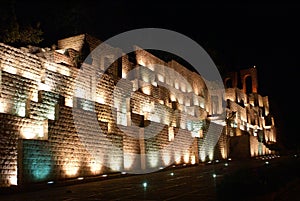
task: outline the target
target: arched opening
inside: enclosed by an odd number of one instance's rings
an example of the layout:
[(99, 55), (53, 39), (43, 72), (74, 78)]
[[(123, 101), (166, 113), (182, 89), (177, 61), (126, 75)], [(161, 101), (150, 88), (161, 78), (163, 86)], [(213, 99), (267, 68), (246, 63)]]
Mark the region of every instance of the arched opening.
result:
[(228, 88), (232, 88), (233, 87), (232, 80), (233, 79), (229, 78), (225, 80), (225, 87)]
[(212, 107), (211, 105), (212, 109), (211, 107), (212, 111), (212, 114), (218, 114), (219, 109), (219, 105), (218, 96), (211, 96)]
[(252, 80), (251, 76), (247, 76), (245, 79), (245, 86), (246, 94), (249, 94), (253, 92), (252, 89)]

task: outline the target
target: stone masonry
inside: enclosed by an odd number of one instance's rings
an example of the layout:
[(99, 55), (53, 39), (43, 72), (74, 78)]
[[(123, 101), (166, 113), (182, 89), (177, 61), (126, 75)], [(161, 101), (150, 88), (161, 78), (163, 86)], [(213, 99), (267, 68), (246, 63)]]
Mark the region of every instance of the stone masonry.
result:
[[(26, 184), (100, 175), (116, 172), (145, 173), (158, 170), (171, 165), (194, 164), (216, 159), (251, 157), (274, 153), (268, 146), (276, 142), (275, 122), (269, 111), (268, 97), (258, 94), (257, 73), (255, 68), (245, 69), (240, 72), (234, 72), (224, 75), (225, 95), (216, 90), (210, 94), (205, 83), (209, 82), (196, 73), (189, 70), (175, 60), (165, 61), (138, 47), (133, 55), (123, 55), (121, 49), (107, 46), (107, 57), (100, 57), (93, 50), (102, 42), (86, 33), (76, 36), (60, 40), (55, 48), (43, 48), (30, 46), (19, 48), (0, 43), (0, 187), (6, 187)], [(225, 113), (225, 119), (220, 118)], [(119, 59), (116, 55), (122, 55)]]

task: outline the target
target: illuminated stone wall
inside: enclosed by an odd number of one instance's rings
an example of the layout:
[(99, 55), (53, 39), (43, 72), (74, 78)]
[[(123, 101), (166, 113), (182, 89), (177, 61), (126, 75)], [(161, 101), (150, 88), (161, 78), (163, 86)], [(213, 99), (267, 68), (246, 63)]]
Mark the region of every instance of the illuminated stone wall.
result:
[(44, 181), (54, 176), (53, 171), (56, 167), (55, 160), (54, 162), (55, 157), (52, 152), (51, 147), (48, 141), (32, 140), (25, 139), (27, 140), (19, 140), (18, 167), (18, 184), (27, 184), (33, 182), (39, 182)]
[[(250, 157), (274, 153), (267, 146), (276, 142), (276, 131), (274, 119), (269, 112), (269, 103), (268, 96), (263, 96), (258, 94), (257, 71), (256, 67), (247, 69), (244, 69), (239, 72), (229, 73), (224, 77), (224, 84), (226, 87), (225, 100), (227, 100), (227, 112), (228, 116), (234, 113), (234, 115), (229, 122), (230, 127), (227, 131), (227, 135), (233, 137), (231, 144), (238, 144), (239, 146), (244, 143), (237, 143), (239, 136), (243, 136), (243, 132), (249, 134), (249, 142), (250, 150)], [(238, 88), (238, 79), (240, 77), (241, 89)], [(235, 156), (237, 151), (231, 150)], [(247, 88), (251, 90), (250, 92), (246, 93)], [(237, 148), (240, 150), (246, 150), (243, 148)], [(251, 80), (247, 83), (246, 79)], [(251, 86), (247, 86), (247, 84), (251, 84)]]
[(8, 114), (0, 113), (0, 120), (1, 118), (0, 125), (1, 136), (0, 141), (0, 163), (1, 167), (0, 186), (4, 186), (17, 185), (17, 159), (18, 151), (17, 153), (18, 145), (18, 135), (20, 128), (22, 124), (26, 123), (26, 119), (25, 121), (21, 118), (17, 116)]
[[(12, 126), (1, 130), (2, 142), (8, 144), (0, 151), (3, 157), (1, 186), (5, 186), (60, 179), (102, 174), (117, 171), (134, 171), (139, 169), (152, 168), (157, 171), (161, 166), (168, 166), (176, 159), (177, 163), (196, 163), (198, 156), (195, 141), (191, 134), (191, 120), (197, 121), (197, 116), (205, 119), (205, 111), (200, 108), (189, 111), (186, 97), (180, 93), (187, 91), (176, 86), (176, 92), (172, 97), (175, 106), (180, 110), (182, 114), (174, 113), (170, 99), (170, 89), (162, 85), (150, 85), (147, 90), (142, 87), (144, 83), (153, 81), (154, 72), (146, 68), (140, 69), (140, 76), (134, 81), (122, 80), (120, 86), (115, 86), (115, 79), (109, 75), (98, 72), (101, 79), (93, 89), (91, 78), (85, 77), (75, 80), (79, 69), (66, 64), (71, 64), (71, 59), (64, 54), (64, 50), (58, 49), (43, 53), (43, 58), (2, 44), (1, 53), (1, 112), (3, 116), (2, 127), (6, 125)], [(77, 80), (83, 91), (91, 91), (95, 94), (89, 93), (81, 94), (80, 98), (74, 97), (75, 84)], [(121, 59), (124, 66), (123, 75), (134, 68), (125, 56)], [(73, 41), (70, 39), (59, 42), (59, 47), (64, 48)], [(80, 41), (81, 36), (74, 41), (75, 49), (80, 49), (83, 45)], [(93, 73), (94, 66), (86, 64), (84, 68)], [(91, 146), (100, 153), (96, 156), (91, 154), (90, 150)], [(23, 67), (27, 57), (33, 65)], [(178, 141), (173, 146), (167, 147), (174, 138)], [(204, 106), (203, 98), (199, 97), (195, 102), (200, 103)], [(76, 129), (75, 124), (84, 129), (83, 134)], [(79, 116), (81, 121), (74, 119), (74, 115)], [(142, 135), (144, 139), (136, 135), (136, 131)], [(103, 135), (99, 135), (99, 124), (101, 129)], [(7, 121), (10, 117), (17, 121)], [(143, 159), (142, 154), (148, 155)], [(123, 91), (125, 87), (129, 92)], [(179, 95), (179, 101), (175, 97)], [(135, 81), (139, 84), (134, 86)], [(15, 151), (6, 152), (11, 149)], [(96, 116), (97, 121), (93, 121)], [(149, 124), (144, 126), (139, 124)], [(135, 127), (131, 127), (136, 123)]]
[[(247, 140), (237, 140), (244, 151), (253, 156), (269, 153), (266, 142), (276, 142), (276, 132), (274, 119), (270, 116), (268, 98), (255, 94), (245, 94), (243, 89), (227, 88), (225, 95), (215, 90), (209, 96), (206, 85), (201, 76), (187, 69), (176, 61), (165, 62), (146, 51), (136, 47), (136, 63), (130, 61), (128, 55), (124, 55), (110, 66), (109, 70), (104, 73), (106, 62), (117, 60), (116, 55), (120, 55), (120, 49), (107, 46), (108, 57), (99, 57), (96, 50), (92, 55), (89, 62), (83, 64), (80, 70), (74, 60), (87, 47), (92, 51), (101, 41), (85, 34), (60, 40), (56, 48), (23, 47), (19, 49), (0, 43), (0, 128), (1, 145), (0, 150), (0, 186), (22, 185), (33, 182), (39, 182), (97, 175), (123, 171), (133, 173), (159, 169), (174, 164), (193, 164), (215, 159), (227, 159), (231, 153), (229, 146), (233, 137), (244, 137), (247, 132), (251, 134), (251, 138)], [(237, 112), (234, 118), (225, 129), (225, 120), (211, 122), (213, 135), (208, 135), (206, 130), (212, 117), (217, 117), (224, 113)], [(222, 106), (223, 100), (230, 100), (225, 111)], [(214, 102), (210, 96), (214, 96)]]

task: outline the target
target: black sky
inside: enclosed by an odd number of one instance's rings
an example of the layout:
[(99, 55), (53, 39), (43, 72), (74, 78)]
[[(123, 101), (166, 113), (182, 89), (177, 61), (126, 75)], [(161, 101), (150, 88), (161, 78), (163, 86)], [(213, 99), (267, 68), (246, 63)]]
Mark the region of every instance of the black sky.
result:
[(297, 95), (298, 95), (299, 41), (300, 32), (298, 27), (300, 16), (300, 4), (291, 3), (269, 4), (232, 4), (211, 4), (191, 3), (192, 1), (99, 1), (58, 1), (59, 3), (52, 1), (26, 1), (16, 0), (16, 12), (19, 20), (32, 23), (40, 22), (44, 33), (43, 46), (50, 46), (59, 39), (81, 33), (90, 33), (103, 41), (117, 34), (134, 29), (150, 27), (170, 29), (185, 35), (196, 41), (204, 48), (208, 47), (216, 50), (218, 61), (228, 68), (236, 70), (256, 66), (258, 70), (259, 80), (259, 92), (263, 95), (269, 95), (271, 111), (275, 116), (280, 136), (287, 147), (291, 147), (295, 145), (300, 145), (300, 136), (297, 129), (297, 122), (299, 110)]

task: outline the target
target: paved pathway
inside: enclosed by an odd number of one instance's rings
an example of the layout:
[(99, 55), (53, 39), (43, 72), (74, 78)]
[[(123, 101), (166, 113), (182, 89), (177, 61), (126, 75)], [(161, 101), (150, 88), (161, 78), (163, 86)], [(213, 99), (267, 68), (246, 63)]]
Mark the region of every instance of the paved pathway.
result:
[[(243, 188), (235, 185), (241, 183), (229, 183), (233, 181), (227, 179), (237, 176), (235, 174), (240, 170), (246, 167), (248, 173), (247, 178), (252, 177), (252, 172), (260, 168), (264, 168), (264, 170), (268, 170), (264, 161), (255, 159), (241, 163), (232, 161), (228, 161), (228, 167), (222, 162), (216, 164), (200, 165), (189, 167), (177, 168), (177, 167), (149, 174), (129, 176), (124, 175), (110, 179), (110, 175), (106, 178), (102, 178), (101, 180), (84, 183), (84, 180), (77, 184), (57, 186), (53, 185), (42, 189), (5, 195), (0, 195), (0, 201), (75, 201), (82, 200), (87, 201), (112, 200), (135, 201), (142, 200), (146, 201), (155, 200), (171, 201), (182, 200), (202, 200), (206, 201), (221, 200), (265, 200), (263, 201), (274, 200), (276, 196), (279, 201), (288, 196), (299, 192), (299, 186), (296, 182), (294, 186), (295, 191), (291, 190), (290, 192), (284, 190), (280, 193), (268, 192), (264, 195), (248, 197), (239, 194)], [(270, 167), (274, 166), (274, 168), (279, 170), (280, 164), (285, 164), (282, 162), (277, 162), (270, 160)], [(248, 189), (248, 184), (254, 188), (258, 185), (263, 184), (250, 183), (246, 181), (239, 181)], [(246, 178), (240, 177), (242, 180)], [(234, 184), (231, 188), (230, 184)]]

